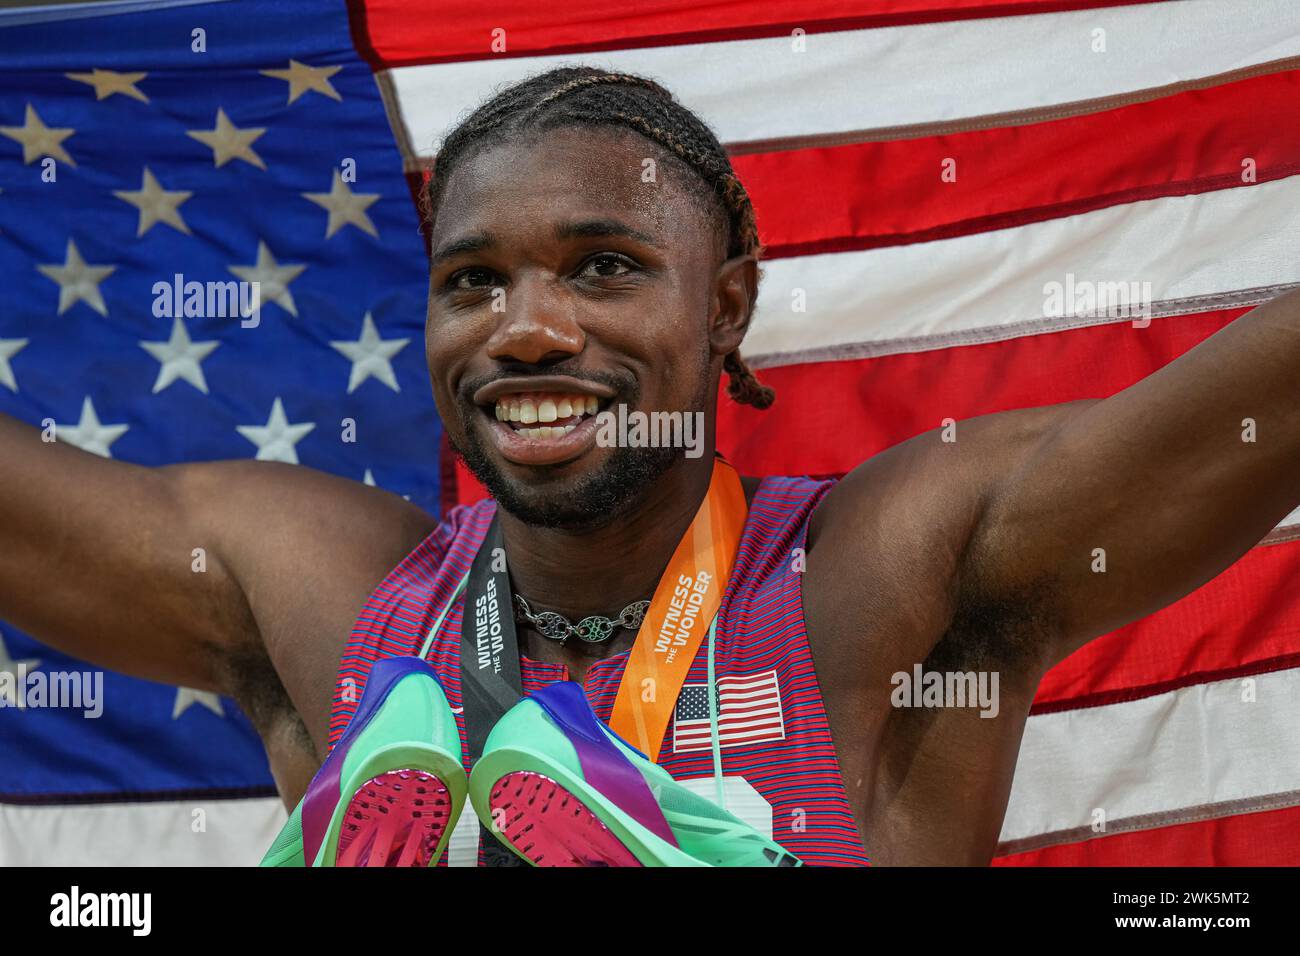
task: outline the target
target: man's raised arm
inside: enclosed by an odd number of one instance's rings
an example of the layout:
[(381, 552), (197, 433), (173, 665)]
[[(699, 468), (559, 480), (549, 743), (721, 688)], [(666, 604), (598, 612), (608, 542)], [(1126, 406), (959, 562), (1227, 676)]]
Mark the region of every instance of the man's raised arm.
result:
[(1061, 416), (990, 488), (959, 574), (990, 607), (1032, 602), (1034, 619), (1046, 623), (1058, 660), (1091, 639), (1168, 605), (1219, 574), (1261, 539), (1300, 502), (1300, 292), (1291, 292), (1254, 309), (1171, 363), (1119, 393)]
[(194, 466), (147, 468), (90, 454), (65, 443), (43, 441), (41, 431), (0, 414), (0, 617), (73, 656), (135, 675), (195, 687), (215, 686), (209, 662), (201, 647), (256, 641), (256, 628), (239, 585), (212, 539), (195, 525), (210, 511), (197, 499), (205, 494), (203, 468)]
[(39, 430), (0, 414), (0, 618), (70, 655), (133, 675), (202, 689), (225, 690), (221, 656), (236, 649), (275, 656), (268, 629), (292, 636), (287, 643), (300, 644), (319, 636), (320, 622), (354, 615), (364, 594), (431, 527), (431, 519), (398, 496), (298, 466), (256, 461), (209, 462), (149, 468), (95, 456), (63, 443), (43, 441)]

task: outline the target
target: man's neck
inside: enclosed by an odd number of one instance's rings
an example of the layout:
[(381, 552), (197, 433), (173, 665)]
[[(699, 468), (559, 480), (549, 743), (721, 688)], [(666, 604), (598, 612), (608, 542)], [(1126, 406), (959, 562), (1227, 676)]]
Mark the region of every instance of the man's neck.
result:
[(526, 525), (502, 509), (500, 516), (513, 587), (536, 609), (556, 610), (574, 622), (587, 615), (616, 616), (627, 604), (649, 598), (709, 489), (713, 465), (712, 456), (685, 461), (662, 475), (642, 501), (610, 524), (588, 532), (577, 533)]

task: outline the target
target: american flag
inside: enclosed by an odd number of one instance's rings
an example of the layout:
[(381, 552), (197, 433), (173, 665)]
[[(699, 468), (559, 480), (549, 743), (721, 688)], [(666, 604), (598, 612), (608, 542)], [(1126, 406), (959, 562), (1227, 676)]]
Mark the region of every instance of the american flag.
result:
[[(1249, 309), (1300, 282), (1295, 225), (1300, 222), (1300, 5), (1291, 0), (1112, 2), (1105, 0), (750, 0), (710, 5), (674, 0), (612, 16), (595, 0), (567, 4), (563, 12), (494, 4), (455, 22), (399, 20), (399, 0), (366, 4), (372, 58), (392, 90), (409, 170), (431, 159), (440, 130), (495, 86), (565, 61), (651, 75), (715, 128), (753, 200), (767, 261), (744, 353), (778, 397), (766, 412), (720, 400), (719, 447), (743, 473), (839, 476), (884, 449), (944, 422), (1010, 409), (1108, 396), (1160, 368)], [(1027, 722), (996, 865), (1293, 864), (1300, 862), (1300, 745), (1300, 515), (1296, 512), (1229, 569), (1179, 602), (1087, 645), (1045, 675)], [(1108, 283), (1137, 283), (1149, 293), (1151, 321), (1105, 315), (1082, 295), (1052, 295)], [(504, 24), (509, 58), (484, 50), (482, 36)], [(462, 471), (451, 494), (470, 501), (483, 492)]]
[[(715, 128), (752, 196), (768, 260), (745, 353), (779, 397), (766, 413), (722, 401), (718, 445), (745, 474), (841, 475), (880, 450), (953, 418), (1111, 394), (1158, 369), (1254, 305), (1300, 282), (1300, 6), (1291, 0), (792, 0), (610, 6), (607, 2), (452, 4), (409, 1), (105, 2), (0, 13), (0, 266), (0, 408), (34, 423), (48, 417), (118, 457), (145, 463), (272, 454), (386, 486), (431, 508), (477, 498), (483, 491), (414, 436), (437, 435), (418, 346), (425, 282), (410, 186), (419, 184), (446, 129), (498, 87), (562, 63), (583, 63), (656, 77)], [(1046, 675), (1027, 724), (997, 862), (1003, 864), (1262, 864), (1300, 861), (1300, 513), (1232, 567), (1173, 606), (1092, 643)], [(109, 675), (108, 699), (132, 700), (96, 721), (0, 709), (0, 859), (256, 861), (280, 819), (256, 740), (230, 703)], [(202, 281), (236, 277), (235, 266), (268, 278), (260, 329), (206, 320), (156, 319), (150, 286), (179, 272)], [(1097, 315), (1073, 300), (1057, 315), (1044, 306), (1047, 287), (1072, 283), (1149, 282), (1151, 324)], [(0, 622), (8, 658), (76, 667)], [(199, 802), (224, 821), (220, 839), (191, 836), (189, 811)], [(358, 421), (357, 443), (338, 441), (341, 418)], [(40, 182), (41, 160), (54, 157), (58, 184)], [(196, 28), (206, 30), (206, 53), (191, 50)]]
[[(436, 512), (440, 507), (440, 435), (421, 345), (427, 275), (418, 219), (373, 73), (352, 48), (347, 12), (342, 2), (99, 3), (0, 10), (0, 347), (0, 410), (36, 425), (51, 419), (58, 438), (101, 455), (151, 465), (190, 460), (249, 458), (295, 462), (387, 488)], [(0, 863), (256, 863), (285, 818), (259, 739), (231, 699), (110, 674), (103, 677), (103, 714), (92, 720), (76, 708), (0, 707)], [(48, 675), (95, 672), (0, 621), (0, 670)], [(237, 310), (174, 309), (179, 283), (260, 282), (261, 307), (255, 326)]]
[[(718, 735), (721, 747), (744, 747), (785, 738), (785, 731), (779, 684), (775, 670), (745, 676), (720, 676), (717, 681)], [(712, 749), (712, 734), (707, 684), (688, 684), (683, 686), (675, 708), (672, 733), (674, 752)]]

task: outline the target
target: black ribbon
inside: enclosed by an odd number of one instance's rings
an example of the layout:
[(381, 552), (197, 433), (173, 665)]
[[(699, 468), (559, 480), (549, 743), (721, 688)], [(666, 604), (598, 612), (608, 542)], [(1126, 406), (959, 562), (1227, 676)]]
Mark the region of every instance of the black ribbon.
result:
[[(498, 516), (494, 517), (472, 565), (464, 598), (460, 655), (462, 699), (470, 765), (482, 755), (485, 739), (498, 720), (523, 697), (518, 638), (514, 620), (512, 593), (504, 558), (504, 539)], [(507, 849), (480, 822), (480, 841), (486, 866), (528, 866), (526, 862)]]

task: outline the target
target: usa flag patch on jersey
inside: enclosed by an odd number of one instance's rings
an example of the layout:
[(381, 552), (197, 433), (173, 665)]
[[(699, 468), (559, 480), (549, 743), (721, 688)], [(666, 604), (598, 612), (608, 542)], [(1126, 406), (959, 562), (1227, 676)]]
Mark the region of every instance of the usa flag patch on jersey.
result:
[[(776, 670), (751, 675), (719, 677), (717, 681), (719, 734), (721, 747), (739, 747), (786, 739), (779, 683)], [(674, 753), (711, 749), (708, 684), (688, 684), (683, 686), (675, 708), (672, 739)]]

